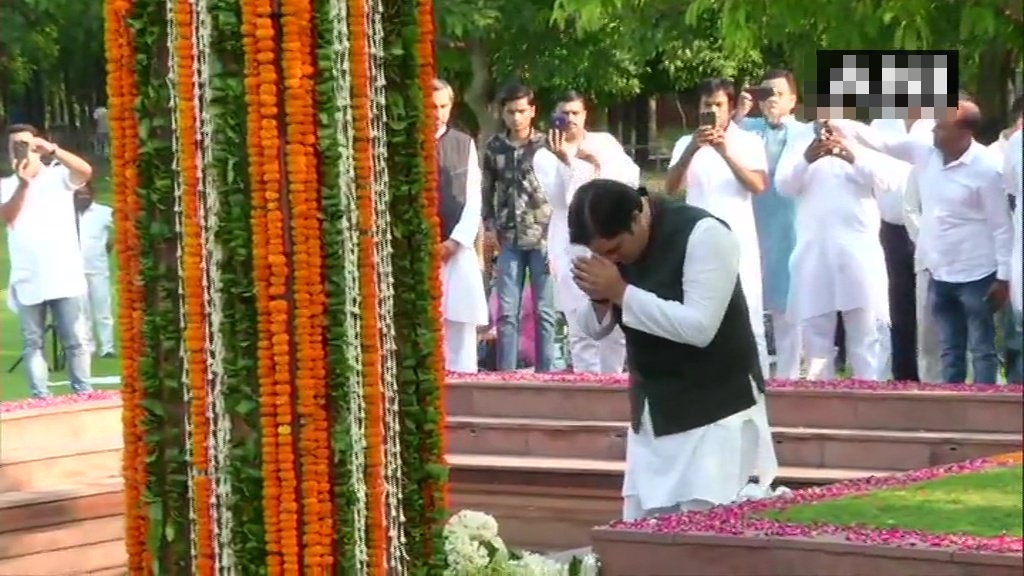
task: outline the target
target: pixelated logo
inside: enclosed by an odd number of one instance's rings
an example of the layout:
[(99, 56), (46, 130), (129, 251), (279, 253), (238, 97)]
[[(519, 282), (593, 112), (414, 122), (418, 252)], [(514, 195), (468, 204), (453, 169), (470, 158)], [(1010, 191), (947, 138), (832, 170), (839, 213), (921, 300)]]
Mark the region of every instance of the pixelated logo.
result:
[(956, 106), (959, 83), (958, 72), (958, 54), (956, 50), (910, 51), (852, 50), (817, 50), (817, 84), (814, 91), (813, 104), (820, 107), (855, 108), (886, 111), (885, 117), (910, 108), (942, 109)]

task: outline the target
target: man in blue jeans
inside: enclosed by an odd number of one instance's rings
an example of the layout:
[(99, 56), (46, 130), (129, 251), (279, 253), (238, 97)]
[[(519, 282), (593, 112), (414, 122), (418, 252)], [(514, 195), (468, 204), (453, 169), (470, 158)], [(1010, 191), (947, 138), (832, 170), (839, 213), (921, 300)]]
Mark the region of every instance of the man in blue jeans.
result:
[(510, 84), (499, 92), (499, 104), (506, 131), (491, 138), (484, 147), (482, 170), (483, 219), (485, 228), (499, 247), (496, 268), (496, 286), (498, 301), (497, 336), (497, 370), (502, 371), (516, 370), (519, 356), (520, 324), (523, 291), (526, 279), (530, 280), (536, 315), (535, 354), (535, 368), (537, 372), (548, 372), (552, 369), (556, 323), (546, 241), (551, 211), (546, 195), (533, 170), (533, 156), (546, 145), (546, 136), (532, 127), (536, 111), (533, 91), (520, 84)]
[[(75, 191), (89, 180), (93, 170), (86, 161), (42, 138), (38, 130), (30, 125), (13, 125), (8, 128), (8, 149), (15, 174), (0, 181), (0, 220), (6, 225), (11, 266), (7, 305), (19, 315), (24, 343), (23, 356), (34, 397), (48, 397), (48, 369), (43, 352), (47, 308), (52, 315), (65, 352), (72, 388), (77, 393), (90, 391), (90, 358), (85, 342), (82, 296), (87, 292), (73, 197)], [(54, 157), (57, 162), (48, 166), (41, 159), (43, 155)]]

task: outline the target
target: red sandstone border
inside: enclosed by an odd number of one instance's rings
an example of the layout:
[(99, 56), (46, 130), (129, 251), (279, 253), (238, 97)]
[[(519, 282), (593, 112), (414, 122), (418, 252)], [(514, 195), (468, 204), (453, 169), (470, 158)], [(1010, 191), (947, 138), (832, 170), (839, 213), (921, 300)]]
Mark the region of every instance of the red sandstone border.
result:
[(783, 510), (794, 506), (825, 501), (887, 489), (906, 487), (922, 482), (950, 476), (1004, 467), (1021, 466), (1022, 454), (1018, 452), (997, 457), (981, 459), (888, 476), (866, 478), (795, 491), (788, 495), (761, 500), (743, 502), (702, 512), (692, 512), (631, 522), (617, 522), (595, 529), (595, 540), (608, 539), (614, 540), (621, 534), (631, 540), (645, 540), (653, 536), (667, 536), (674, 541), (692, 536), (706, 539), (721, 536), (732, 538), (770, 540), (776, 542), (788, 540), (793, 547), (801, 542), (826, 544), (833, 547), (839, 543), (885, 548), (907, 548), (951, 554), (977, 554), (1016, 555), (1016, 566), (1020, 566), (1024, 547), (1024, 538), (1014, 536), (982, 537), (948, 534), (934, 534), (915, 530), (885, 529), (827, 524), (799, 524), (775, 521), (760, 515), (766, 512)]
[[(905, 381), (893, 382), (881, 382), (849, 379), (826, 381), (788, 380), (768, 380), (768, 389), (774, 391), (844, 391), (870, 393), (901, 392), (943, 392), (955, 394), (992, 394), (1002, 396), (1018, 396), (1024, 398), (1024, 385), (974, 384), (931, 384)], [(447, 373), (448, 382), (504, 384), (570, 384), (608, 386), (615, 387), (628, 385), (627, 377), (623, 375), (580, 374), (569, 372), (542, 374), (525, 371), (509, 372), (483, 372), (475, 374), (459, 373)], [(102, 390), (79, 395), (68, 394), (42, 399), (29, 399), (17, 401), (0, 401), (0, 413), (7, 413), (29, 409), (64, 407), (86, 402), (120, 400), (119, 390)]]

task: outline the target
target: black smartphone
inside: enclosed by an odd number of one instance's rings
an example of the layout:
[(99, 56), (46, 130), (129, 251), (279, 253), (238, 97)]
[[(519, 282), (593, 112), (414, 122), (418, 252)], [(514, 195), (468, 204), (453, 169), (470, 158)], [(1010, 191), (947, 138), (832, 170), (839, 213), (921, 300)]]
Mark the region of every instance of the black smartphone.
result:
[(563, 132), (567, 130), (569, 123), (568, 116), (563, 113), (556, 112), (551, 118), (551, 125), (554, 130), (562, 131)]
[(712, 111), (705, 111), (700, 113), (698, 118), (699, 126), (702, 127), (713, 127), (717, 125), (717, 114)]
[(28, 142), (22, 141), (15, 141), (13, 144), (12, 152), (15, 162), (20, 163), (28, 158), (29, 148), (30, 146)]
[(756, 86), (752, 87), (749, 87), (744, 91), (751, 95), (751, 98), (756, 101), (764, 101), (772, 97), (775, 93), (773, 88), (764, 86)]

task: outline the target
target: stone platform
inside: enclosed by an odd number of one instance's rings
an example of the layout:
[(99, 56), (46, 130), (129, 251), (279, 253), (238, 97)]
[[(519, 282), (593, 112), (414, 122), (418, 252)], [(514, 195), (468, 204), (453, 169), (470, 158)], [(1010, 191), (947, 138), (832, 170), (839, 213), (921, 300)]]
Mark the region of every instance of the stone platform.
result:
[[(471, 508), (495, 515), (509, 544), (538, 551), (564, 550), (589, 545), (591, 528), (619, 518), (627, 403), (623, 381), (567, 375), (550, 377), (483, 374), (450, 377), (447, 396), (452, 508)], [(780, 462), (780, 483), (791, 487), (812, 486), (877, 476), (1021, 449), (1024, 401), (1020, 387), (950, 388), (824, 383), (805, 385), (781, 383), (769, 388), (768, 406)], [(70, 557), (86, 571), (116, 570), (125, 563), (120, 533), (122, 510), (120, 477), (122, 439), (120, 401), (116, 393), (97, 393), (85, 401), (54, 406), (0, 405), (0, 576), (66, 575)]]
[(854, 481), (825, 488), (800, 491), (787, 498), (740, 504), (706, 512), (691, 513), (627, 524), (622, 523), (595, 529), (593, 533), (594, 552), (602, 559), (602, 576), (702, 576), (710, 574), (728, 574), (732, 576), (861, 576), (867, 574), (886, 576), (926, 574), (933, 576), (1010, 576), (1024, 573), (1021, 537), (988, 538), (921, 533), (890, 528), (885, 530), (827, 525), (810, 526), (781, 523), (758, 516), (758, 512), (782, 509), (794, 503), (805, 503), (906, 485), (914, 482), (989, 467), (992, 461), (976, 461), (887, 478), (872, 482)]

